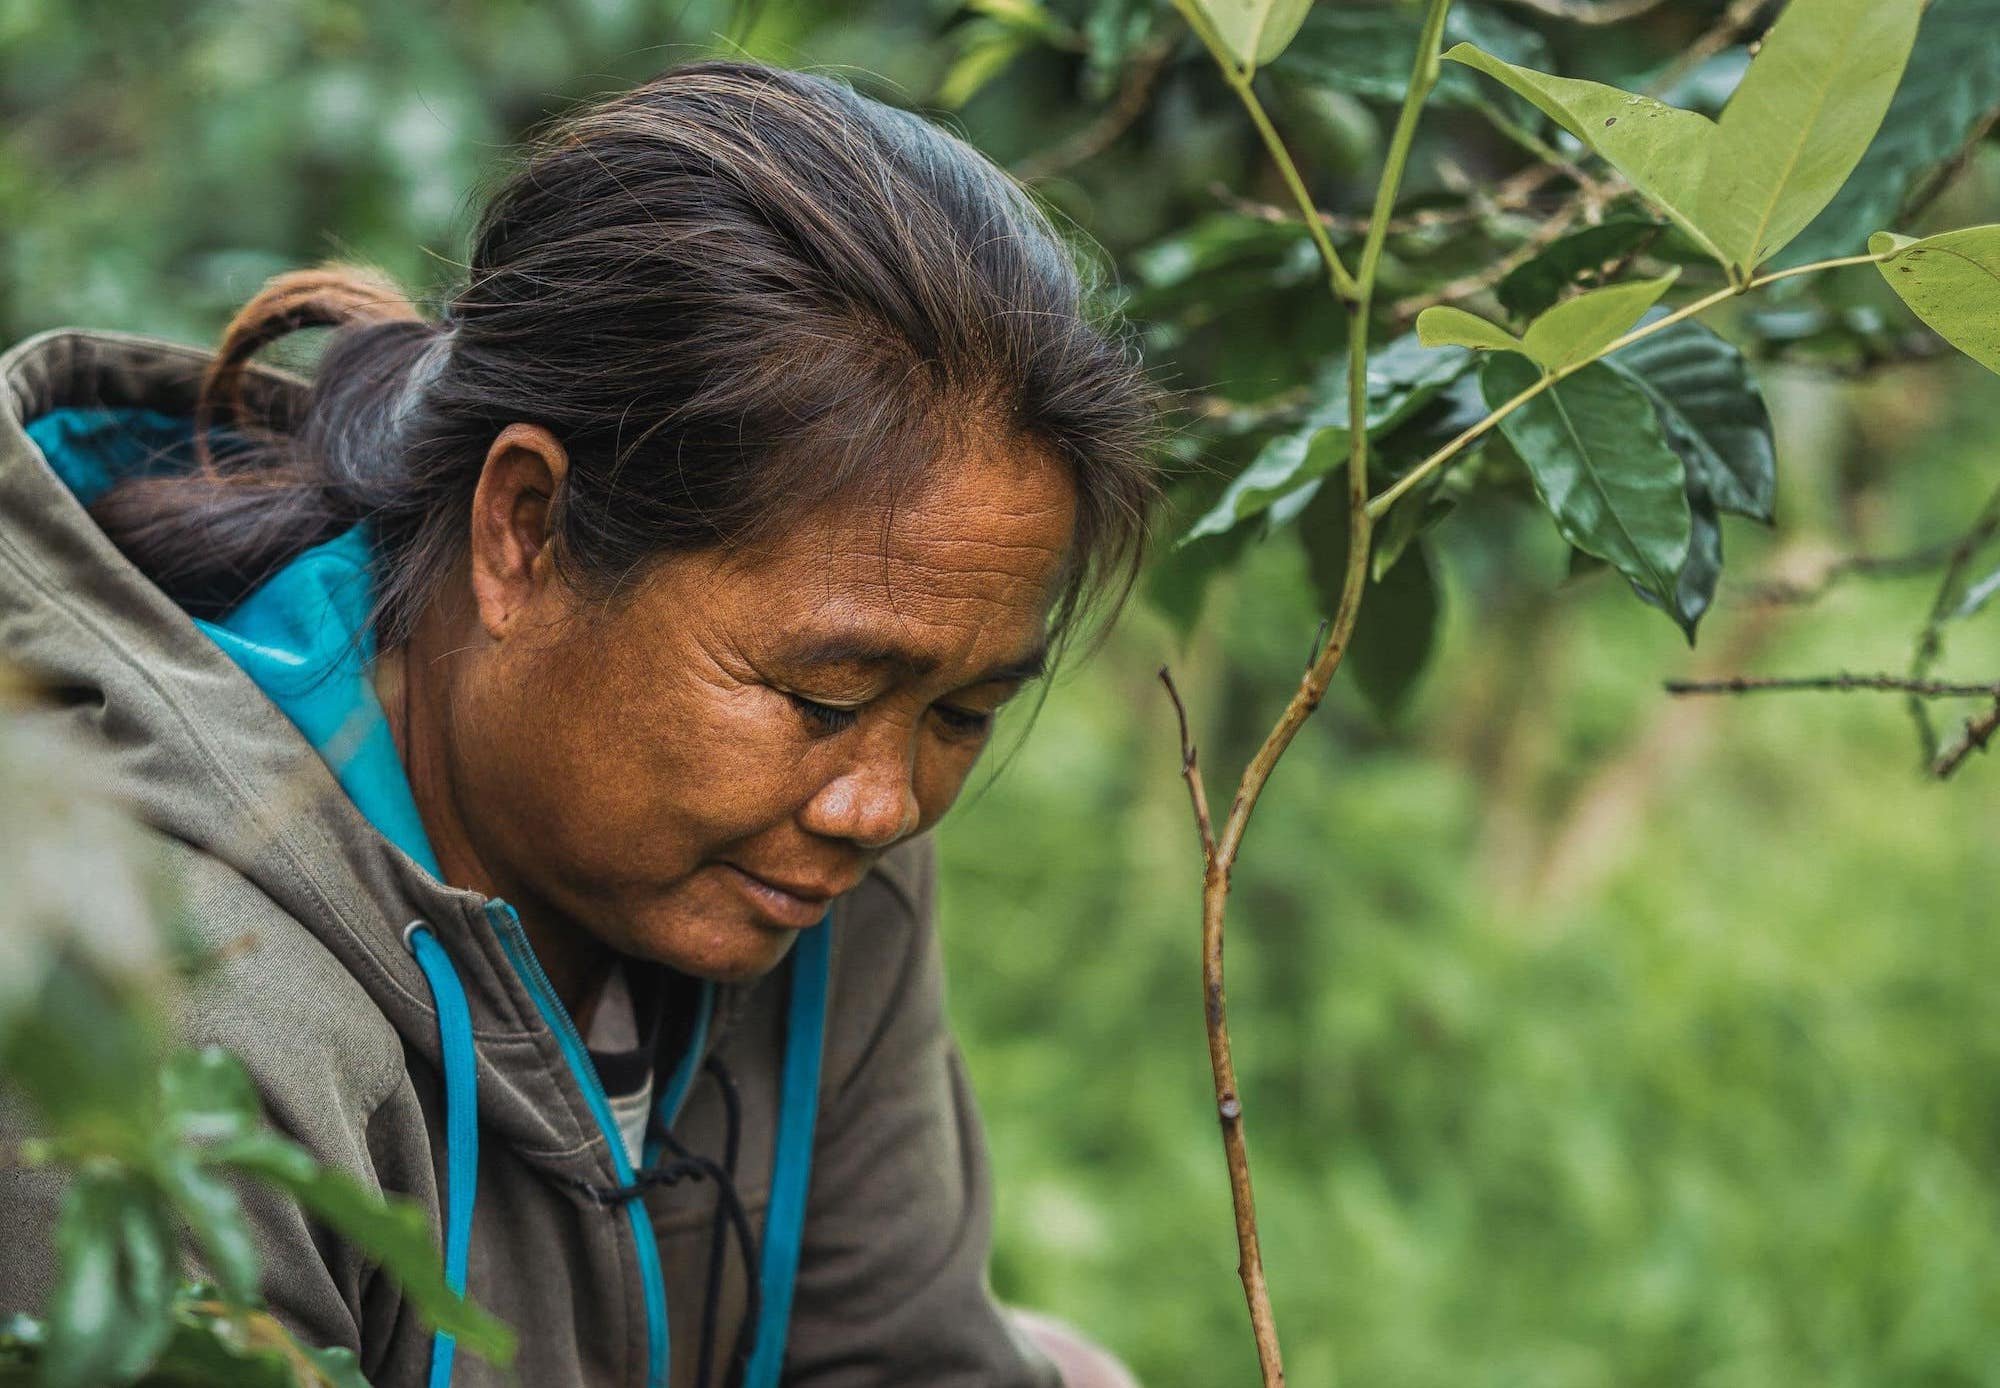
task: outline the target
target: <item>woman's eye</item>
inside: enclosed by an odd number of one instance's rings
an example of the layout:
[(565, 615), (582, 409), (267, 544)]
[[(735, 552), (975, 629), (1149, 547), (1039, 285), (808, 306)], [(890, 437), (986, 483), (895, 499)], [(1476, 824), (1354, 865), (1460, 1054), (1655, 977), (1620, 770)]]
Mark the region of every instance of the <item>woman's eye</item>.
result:
[(793, 704), (818, 731), (825, 733), (839, 732), (852, 726), (857, 718), (857, 710), (822, 703), (788, 691), (786, 696)]
[(956, 735), (970, 737), (984, 734), (992, 724), (993, 714), (989, 712), (978, 712), (941, 704), (933, 706), (933, 711), (944, 725)]

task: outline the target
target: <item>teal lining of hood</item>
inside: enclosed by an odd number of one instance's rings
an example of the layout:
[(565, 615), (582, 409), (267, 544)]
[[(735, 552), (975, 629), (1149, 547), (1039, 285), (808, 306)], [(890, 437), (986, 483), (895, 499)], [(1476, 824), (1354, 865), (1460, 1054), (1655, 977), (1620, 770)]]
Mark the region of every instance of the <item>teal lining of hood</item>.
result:
[[(362, 815), (384, 836), (435, 877), (441, 875), (380, 702), (366, 673), (374, 660), (372, 537), (365, 522), (298, 555), (218, 621), (194, 621), (252, 679), (318, 752)], [(25, 428), (61, 479), (86, 507), (127, 477), (184, 471), (192, 465), (188, 421), (153, 410), (63, 407), (36, 417)]]

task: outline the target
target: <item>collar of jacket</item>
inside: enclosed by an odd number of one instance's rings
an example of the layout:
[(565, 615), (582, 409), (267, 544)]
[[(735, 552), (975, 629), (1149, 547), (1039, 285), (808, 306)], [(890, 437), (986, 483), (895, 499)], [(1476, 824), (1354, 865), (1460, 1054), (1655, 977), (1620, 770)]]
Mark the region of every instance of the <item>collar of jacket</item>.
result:
[[(423, 974), (401, 939), (407, 923), (423, 920), (449, 951), (466, 988), (478, 1057), (480, 1120), (524, 1158), (566, 1177), (613, 1184), (614, 1164), (602, 1134), (553, 1034), (504, 951), (482, 895), (446, 886), (369, 822), (303, 734), (222, 649), (113, 546), (26, 432), (27, 422), (61, 406), (144, 411), (189, 418), (210, 353), (160, 339), (112, 331), (63, 328), (29, 337), (0, 358), (0, 637), (22, 675), (90, 712), (122, 793), (141, 819), (231, 865), (316, 936), (358, 981), (412, 1050), (440, 1066), (437, 1018)], [(246, 393), (297, 394), (309, 386), (290, 374), (255, 366), (246, 376)], [(747, 988), (719, 986), (707, 1049), (725, 1037)]]

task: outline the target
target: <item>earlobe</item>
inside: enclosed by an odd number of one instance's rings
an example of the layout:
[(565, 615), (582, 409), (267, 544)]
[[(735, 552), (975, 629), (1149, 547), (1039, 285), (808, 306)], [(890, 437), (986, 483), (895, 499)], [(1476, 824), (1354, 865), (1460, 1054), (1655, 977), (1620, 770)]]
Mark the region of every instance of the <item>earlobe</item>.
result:
[(490, 446), (472, 502), (469, 541), (470, 582), (481, 625), (492, 639), (501, 640), (513, 632), (554, 578), (549, 526), (553, 499), (566, 474), (568, 457), (561, 443), (546, 428), (518, 422), (501, 431)]

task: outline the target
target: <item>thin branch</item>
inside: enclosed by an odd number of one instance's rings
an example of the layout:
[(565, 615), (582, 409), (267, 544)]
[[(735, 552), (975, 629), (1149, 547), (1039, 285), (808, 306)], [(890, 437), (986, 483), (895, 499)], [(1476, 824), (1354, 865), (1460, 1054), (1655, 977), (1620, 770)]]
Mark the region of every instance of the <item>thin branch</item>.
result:
[(1254, 68), (1245, 68), (1234, 59), (1195, 0), (1174, 0), (1175, 6), (1210, 53), (1246, 111), (1293, 198), (1319, 252), (1333, 293), (1344, 301), (1351, 301), (1358, 292), (1357, 282), (1340, 257), (1295, 164), (1251, 84)]
[(1931, 765), (1931, 772), (1937, 779), (1946, 779), (1953, 775), (1974, 752), (1983, 752), (2000, 728), (2000, 699), (1996, 699), (1994, 705), (1986, 711), (1969, 719), (1957, 739), (1934, 758)]
[[(1770, 579), (1744, 585), (1740, 601), (1765, 606), (1805, 605), (1815, 602), (1848, 579), (1890, 579), (1915, 575), (1947, 563), (1963, 542), (1961, 538), (1901, 554), (1881, 555), (1848, 555), (1830, 561), (1809, 581)], [(1993, 533), (1990, 523), (1985, 534)]]
[(1656, 95), (1670, 88), (1689, 72), (1737, 40), (1740, 36), (1774, 0), (1735, 0), (1718, 21), (1677, 56), (1649, 87), (1649, 94)]
[(1012, 171), (1020, 181), (1032, 183), (1055, 176), (1104, 152), (1134, 124), (1147, 107), (1178, 43), (1178, 35), (1158, 38), (1139, 51), (1121, 77), (1119, 88), (1108, 106), (1090, 124), (1051, 149), (1025, 158)]
[[(2000, 489), (1996, 489), (1981, 507), (1972, 525), (1950, 550), (1927, 616), (1914, 644), (1908, 672), (1912, 679), (1926, 677), (1943, 653), (1943, 629), (1957, 603), (1962, 580), (1973, 559), (2000, 528)], [(1913, 698), (1907, 706), (1918, 736), (1921, 753), (1925, 760), (1934, 763), (1941, 757), (1936, 730), (1925, 705)]]
[(1664, 687), (1670, 695), (1737, 694), (1796, 691), (1843, 691), (1899, 692), (1923, 699), (1969, 697), (2000, 698), (2000, 681), (1972, 682), (1935, 681), (1888, 674), (1856, 674), (1843, 672), (1824, 676), (1784, 677), (1733, 677), (1703, 680), (1668, 680)]
[(1198, 769), (1196, 747), (1191, 735), (1186, 710), (1168, 666), (1164, 664), (1159, 668), (1158, 675), (1170, 698), (1177, 716), (1182, 756), (1182, 774), (1187, 783), (1205, 863), (1213, 859), (1215, 851), (1215, 841), (1202, 778)]

